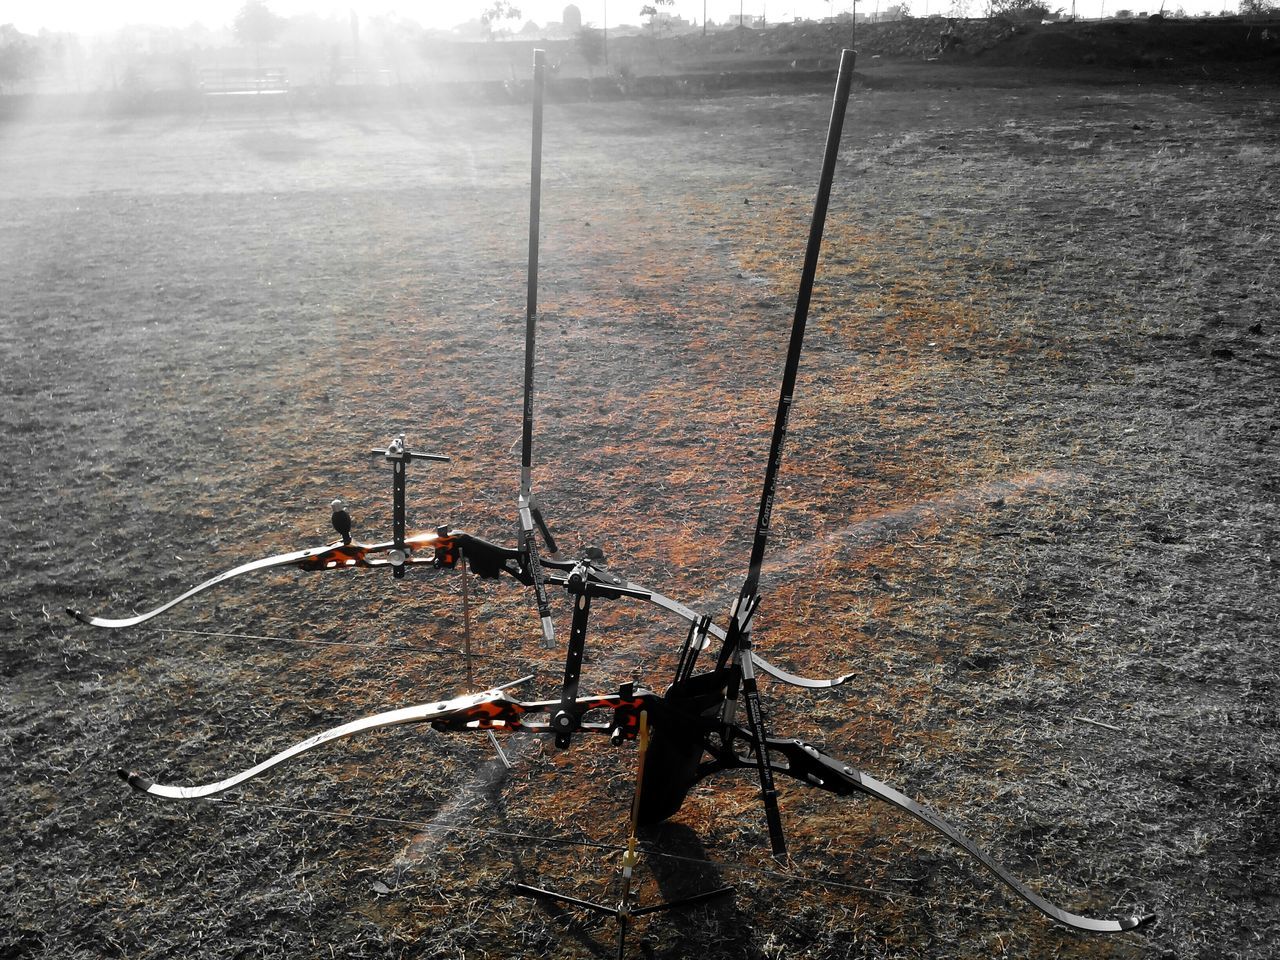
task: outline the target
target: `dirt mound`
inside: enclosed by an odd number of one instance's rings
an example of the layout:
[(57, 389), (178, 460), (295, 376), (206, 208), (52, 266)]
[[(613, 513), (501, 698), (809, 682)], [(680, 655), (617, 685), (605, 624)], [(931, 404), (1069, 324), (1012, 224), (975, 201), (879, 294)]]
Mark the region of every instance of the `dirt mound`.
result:
[[(1195, 67), (1207, 63), (1239, 63), (1280, 68), (1280, 25), (1249, 23), (1237, 19), (1167, 20), (1011, 25), (998, 42), (979, 52), (983, 61), (996, 65), (1049, 67), (1096, 66), (1126, 69)], [(1280, 69), (1272, 76), (1280, 79)]]
[[(840, 49), (852, 44), (862, 58), (909, 59), (922, 60), (935, 54), (948, 21), (938, 16), (874, 24), (826, 23), (807, 22), (781, 25), (765, 30), (740, 29), (706, 36), (687, 35), (673, 40), (681, 58), (688, 62), (699, 60), (707, 63), (754, 60), (810, 66), (822, 59), (833, 59)], [(966, 44), (976, 49), (986, 49), (1010, 34), (1010, 24), (1001, 20), (974, 19), (955, 21), (954, 31)]]
[(1141, 21), (1017, 22), (1001, 18), (948, 20), (938, 16), (875, 24), (785, 24), (766, 30), (741, 29), (702, 37), (695, 35), (673, 38), (671, 60), (688, 73), (700, 70), (820, 69), (833, 62), (839, 48), (853, 44), (861, 67), (877, 61), (940, 61), (1007, 67), (1197, 70), (1207, 64), (1235, 64), (1260, 79), (1280, 79), (1280, 22), (1249, 22), (1239, 18), (1214, 18), (1198, 20), (1149, 19)]

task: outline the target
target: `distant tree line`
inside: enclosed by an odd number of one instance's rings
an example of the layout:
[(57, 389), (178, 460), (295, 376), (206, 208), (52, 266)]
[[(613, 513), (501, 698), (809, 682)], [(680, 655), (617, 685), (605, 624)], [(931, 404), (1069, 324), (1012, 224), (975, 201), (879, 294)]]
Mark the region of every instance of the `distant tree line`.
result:
[[(281, 43), (299, 48), (329, 50), (331, 63), (327, 76), (338, 75), (339, 48), (358, 39), (358, 24), (311, 14), (284, 18), (271, 11), (268, 0), (245, 0), (230, 25), (211, 29), (195, 24), (183, 29), (124, 28), (115, 37), (86, 42), (74, 35), (43, 32), (38, 36), (23, 34), (12, 24), (0, 24), (0, 95), (33, 89), (37, 81), (54, 89), (86, 90), (193, 84), (202, 53), (226, 48), (233, 41), (253, 50), (255, 62), (265, 48)], [(450, 38), (427, 30), (408, 18), (387, 15), (368, 18), (368, 48), (395, 79), (427, 62), (461, 56), (451, 52)], [(1043, 0), (985, 0), (985, 16), (1032, 20), (1063, 17), (1063, 10)], [(492, 0), (471, 27), (473, 39), (493, 39), (511, 32), (505, 26), (520, 18), (521, 10), (508, 0)], [(572, 35), (575, 51), (592, 73), (609, 56), (603, 31), (585, 24)], [(1274, 17), (1280, 14), (1280, 0), (1234, 0), (1239, 16)], [(911, 18), (910, 0), (881, 4), (877, 21)], [(641, 15), (649, 19), (650, 33), (660, 29), (665, 0), (642, 0)], [(947, 17), (963, 18), (972, 0), (951, 0)], [(1134, 15), (1131, 9), (1117, 9), (1114, 18), (1127, 20)], [(1170, 16), (1183, 18), (1188, 15), (1180, 5)]]
[(25, 82), (38, 74), (41, 61), (41, 52), (38, 46), (29, 38), (21, 33), (11, 24), (0, 25), (0, 92), (5, 92), (11, 88)]

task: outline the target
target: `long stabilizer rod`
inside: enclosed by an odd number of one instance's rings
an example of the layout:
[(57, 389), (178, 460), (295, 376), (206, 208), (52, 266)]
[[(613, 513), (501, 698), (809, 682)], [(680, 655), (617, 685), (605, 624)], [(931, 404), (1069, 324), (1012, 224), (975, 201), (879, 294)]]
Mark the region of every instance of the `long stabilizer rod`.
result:
[[(845, 49), (842, 53), (821, 174), (812, 216), (785, 365), (748, 571), (741, 593), (743, 600), (752, 600), (757, 593), (771, 522), (772, 513), (795, 388), (832, 185), (853, 73), (853, 50)], [(745, 612), (747, 605), (741, 603), (738, 608)]]
[(532, 140), (528, 251), (522, 440), (521, 481), (521, 494), (528, 496), (531, 492), (533, 423), (534, 369), (536, 337), (536, 319), (538, 303), (542, 143), (543, 135), (543, 95), (545, 72), (545, 52), (539, 49), (534, 51)]
[(528, 264), (527, 286), (521, 469), (519, 505), (520, 552), (533, 581), (536, 604), (545, 646), (549, 648), (555, 645), (555, 634), (544, 574), (537, 544), (537, 531), (541, 531), (551, 552), (555, 553), (556, 549), (534, 497), (532, 487), (532, 455), (535, 358), (540, 226), (543, 109), (545, 81), (545, 51), (538, 49), (534, 52), (533, 98)]
[[(767, 742), (751, 651), (751, 620), (758, 604), (758, 588), (768, 536), (812, 293), (853, 72), (854, 52), (846, 48), (841, 55), (823, 162), (809, 232), (797, 299), (748, 571), (733, 612), (721, 661), (735, 656), (741, 674), (743, 697), (750, 729), (758, 744)], [(785, 853), (786, 847), (768, 750), (755, 751), (771, 845), (775, 856)]]

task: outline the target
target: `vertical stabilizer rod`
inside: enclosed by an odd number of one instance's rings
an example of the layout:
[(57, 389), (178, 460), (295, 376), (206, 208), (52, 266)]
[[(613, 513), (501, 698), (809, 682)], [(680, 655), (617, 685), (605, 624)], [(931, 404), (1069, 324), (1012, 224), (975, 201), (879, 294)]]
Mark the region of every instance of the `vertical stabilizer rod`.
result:
[(825, 226), (827, 211), (853, 73), (853, 51), (846, 49), (842, 53), (820, 180), (815, 200), (776, 415), (747, 578), (741, 595), (750, 599), (757, 592), (771, 521), (772, 512), (801, 356), (809, 309)]
[(773, 854), (785, 854), (786, 846), (768, 752), (765, 728), (751, 653), (751, 620), (758, 605), (759, 581), (768, 537), (812, 292), (853, 73), (854, 51), (847, 49), (842, 51), (820, 179), (815, 201), (801, 277), (747, 576), (733, 611), (721, 660), (722, 664), (733, 656), (742, 682), (742, 691), (751, 733), (757, 744), (755, 753)]
[(532, 139), (525, 353), (520, 494), (518, 505), (520, 534), (519, 549), (534, 587), (536, 604), (545, 647), (554, 647), (555, 634), (545, 580), (538, 549), (535, 528), (543, 533), (552, 552), (556, 550), (534, 498), (532, 487), (532, 455), (535, 357), (540, 223), (543, 109), (545, 78), (545, 51), (536, 49), (534, 56)]
[(545, 72), (545, 51), (538, 49), (534, 51), (533, 105), (527, 287), (522, 440), (521, 495), (528, 497), (531, 493), (535, 348), (536, 342), (536, 320), (538, 301), (542, 142), (543, 136), (543, 96)]

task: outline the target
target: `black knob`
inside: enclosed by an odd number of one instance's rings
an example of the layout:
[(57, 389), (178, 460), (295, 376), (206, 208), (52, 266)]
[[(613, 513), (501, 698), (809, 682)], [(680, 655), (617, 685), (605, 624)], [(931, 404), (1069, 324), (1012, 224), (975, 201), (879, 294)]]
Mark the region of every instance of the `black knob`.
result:
[(352, 520), (346, 508), (345, 502), (338, 498), (333, 500), (331, 505), (332, 513), (331, 519), (333, 527), (340, 536), (345, 544), (349, 544), (351, 540), (350, 532), (352, 527)]

